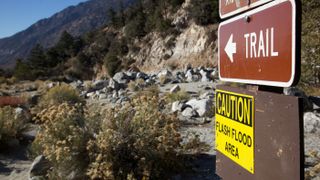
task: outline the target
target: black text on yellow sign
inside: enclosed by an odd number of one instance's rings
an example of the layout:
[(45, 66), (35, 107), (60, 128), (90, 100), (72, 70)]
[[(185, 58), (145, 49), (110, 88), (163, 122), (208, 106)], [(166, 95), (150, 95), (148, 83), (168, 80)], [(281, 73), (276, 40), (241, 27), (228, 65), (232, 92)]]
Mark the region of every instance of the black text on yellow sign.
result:
[(216, 138), (216, 149), (223, 154), (250, 172), (250, 173), (254, 174), (254, 97), (246, 95), (230, 92), (220, 90), (216, 90), (216, 122), (215, 126)]

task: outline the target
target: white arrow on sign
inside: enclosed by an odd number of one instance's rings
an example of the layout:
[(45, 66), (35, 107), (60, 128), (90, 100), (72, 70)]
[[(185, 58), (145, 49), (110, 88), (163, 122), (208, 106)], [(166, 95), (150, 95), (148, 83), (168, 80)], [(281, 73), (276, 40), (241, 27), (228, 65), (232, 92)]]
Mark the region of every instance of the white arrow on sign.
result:
[(236, 52), (237, 47), (236, 49), (236, 43), (233, 42), (233, 35), (232, 33), (226, 45), (225, 49), (224, 49), (229, 58), (232, 63), (234, 62), (233, 55), (233, 54), (237, 53)]

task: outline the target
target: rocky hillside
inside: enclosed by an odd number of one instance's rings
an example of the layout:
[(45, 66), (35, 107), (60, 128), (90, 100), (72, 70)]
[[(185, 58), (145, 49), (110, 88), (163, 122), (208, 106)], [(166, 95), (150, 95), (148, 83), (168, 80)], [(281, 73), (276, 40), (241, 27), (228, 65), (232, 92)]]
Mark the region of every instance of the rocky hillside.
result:
[[(8, 38), (0, 39), (0, 67), (13, 67), (17, 58), (25, 57), (36, 44), (39, 43), (45, 47), (50, 47), (57, 43), (59, 39), (62, 32), (67, 31), (74, 36), (79, 36), (87, 32), (100, 27), (108, 22), (108, 18), (107, 13), (110, 8), (118, 9), (119, 5), (119, 0), (91, 0), (80, 4), (76, 6), (71, 6), (47, 19), (43, 19), (34, 24), (25, 30), (18, 33)], [(124, 8), (135, 1), (133, 0), (124, 0), (123, 2)]]
[(158, 33), (151, 33), (136, 44), (141, 50), (137, 52), (130, 52), (127, 56), (128, 58), (132, 58), (136, 60), (136, 66), (141, 68), (142, 70), (147, 71), (161, 70), (163, 68), (182, 68), (188, 65), (195, 67), (202, 66), (217, 66), (217, 48), (216, 44), (217, 36), (216, 32), (219, 25), (208, 24), (210, 25), (203, 26), (193, 20), (190, 14), (190, 9), (193, 5), (190, 0), (186, 0), (181, 7), (172, 17), (172, 23), (181, 34), (167, 34), (163, 37)]

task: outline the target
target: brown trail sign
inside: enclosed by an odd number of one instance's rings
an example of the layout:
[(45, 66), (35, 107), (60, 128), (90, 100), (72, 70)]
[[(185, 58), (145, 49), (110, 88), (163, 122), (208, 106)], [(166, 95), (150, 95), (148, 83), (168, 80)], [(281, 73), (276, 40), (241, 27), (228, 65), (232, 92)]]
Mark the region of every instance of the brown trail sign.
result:
[(242, 12), (253, 8), (268, 2), (273, 1), (271, 0), (220, 0), (220, 6), (219, 11), (221, 19), (222, 18), (226, 18), (228, 17)]
[(293, 85), (296, 79), (297, 54), (296, 49), (296, 5), (294, 0), (276, 0), (250, 11), (221, 23), (219, 27), (218, 37), (219, 39), (219, 67), (220, 79), (224, 81), (246, 83), (250, 84), (276, 86), (281, 87), (289, 87)]

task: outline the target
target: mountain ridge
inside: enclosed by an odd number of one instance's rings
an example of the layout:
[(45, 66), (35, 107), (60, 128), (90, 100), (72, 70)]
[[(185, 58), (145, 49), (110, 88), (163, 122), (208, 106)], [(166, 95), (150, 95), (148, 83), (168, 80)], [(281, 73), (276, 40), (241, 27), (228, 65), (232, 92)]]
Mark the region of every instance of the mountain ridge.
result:
[[(41, 19), (26, 29), (8, 37), (0, 39), (0, 68), (11, 68), (14, 66), (16, 59), (25, 57), (36, 44), (40, 44), (46, 48), (53, 46), (58, 41), (61, 34), (65, 31), (69, 32), (72, 36), (79, 36), (87, 32), (89, 32), (102, 26), (108, 22), (107, 12), (110, 8), (117, 9), (120, 1), (114, 0), (92, 0), (80, 3), (75, 6), (70, 6), (48, 18)], [(122, 2), (125, 7), (135, 2), (135, 0), (123, 0)]]

